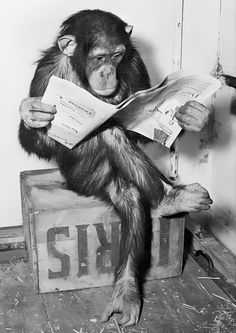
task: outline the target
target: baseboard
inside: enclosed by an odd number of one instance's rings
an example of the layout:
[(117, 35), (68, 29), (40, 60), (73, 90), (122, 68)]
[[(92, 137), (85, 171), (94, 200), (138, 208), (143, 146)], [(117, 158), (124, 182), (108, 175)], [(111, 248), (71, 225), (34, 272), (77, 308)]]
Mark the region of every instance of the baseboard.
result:
[(23, 226), (15, 226), (11, 227), (8, 227), (0, 228), (0, 251), (3, 250), (18, 249), (20, 248), (21, 249), (25, 248), (25, 241), (23, 231)]
[(201, 250), (209, 256), (212, 261), (214, 266), (220, 273), (224, 275), (228, 282), (236, 286), (236, 256), (230, 251), (218, 240), (210, 233), (199, 224), (197, 220), (190, 217), (190, 216), (186, 218), (186, 230), (191, 233), (192, 240), (191, 240), (194, 251)]
[(23, 230), (23, 226), (14, 226), (12, 227), (6, 227), (0, 228), (0, 263), (3, 263), (11, 261), (27, 260), (27, 254), (25, 240)]

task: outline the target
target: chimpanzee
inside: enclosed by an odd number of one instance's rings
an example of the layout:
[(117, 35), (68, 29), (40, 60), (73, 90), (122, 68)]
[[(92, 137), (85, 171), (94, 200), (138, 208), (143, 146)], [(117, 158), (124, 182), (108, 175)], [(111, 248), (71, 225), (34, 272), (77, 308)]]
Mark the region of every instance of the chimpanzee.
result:
[[(24, 149), (30, 154), (34, 153), (39, 157), (56, 162), (67, 182), (69, 188), (79, 194), (89, 196), (94, 195), (114, 207), (121, 220), (120, 258), (115, 274), (114, 289), (112, 297), (103, 314), (102, 321), (106, 321), (114, 313), (121, 313), (119, 323), (125, 326), (136, 324), (139, 318), (141, 302), (139, 284), (139, 277), (140, 265), (145, 254), (147, 208), (157, 208), (160, 215), (169, 215), (180, 212), (195, 212), (208, 209), (212, 202), (207, 191), (197, 183), (186, 186), (174, 187), (167, 191), (164, 188), (160, 173), (139, 147), (137, 143), (142, 137), (125, 130), (114, 117), (106, 122), (71, 150), (65, 147), (47, 136), (47, 131), (56, 113), (56, 107), (41, 103), (41, 98), (52, 75), (71, 81), (87, 90), (100, 99), (108, 103), (117, 104), (137, 91), (150, 88), (150, 81), (146, 68), (138, 52), (132, 43), (130, 38), (132, 27), (127, 24), (114, 14), (98, 10), (83, 10), (71, 16), (63, 23), (58, 37), (52, 47), (45, 51), (38, 63), (35, 74), (30, 86), (30, 97), (23, 100), (20, 107), (21, 121), (19, 132), (19, 140)], [(197, 102), (189, 102), (178, 110), (176, 117), (183, 129), (200, 131), (205, 124), (209, 116), (209, 110)]]

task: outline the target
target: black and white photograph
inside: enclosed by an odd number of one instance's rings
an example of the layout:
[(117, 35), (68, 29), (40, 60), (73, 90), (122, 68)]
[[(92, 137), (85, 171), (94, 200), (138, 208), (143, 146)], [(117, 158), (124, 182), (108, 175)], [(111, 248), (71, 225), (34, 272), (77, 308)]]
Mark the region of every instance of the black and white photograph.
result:
[(236, 333), (236, 2), (232, 0), (153, 0), (149, 1), (67, 0), (10, 0), (0, 3), (1, 46), (0, 61), (2, 114), (0, 180), (1, 185), (0, 208), (0, 333)]

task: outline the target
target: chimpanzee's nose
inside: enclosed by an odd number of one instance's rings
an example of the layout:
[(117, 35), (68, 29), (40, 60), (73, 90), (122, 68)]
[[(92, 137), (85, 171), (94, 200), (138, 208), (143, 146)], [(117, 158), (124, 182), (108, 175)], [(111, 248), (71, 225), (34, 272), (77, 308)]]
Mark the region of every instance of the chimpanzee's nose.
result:
[(109, 67), (104, 68), (102, 72), (101, 71), (101, 76), (104, 77), (108, 78), (107, 79), (114, 73), (114, 69), (113, 68), (109, 66)]

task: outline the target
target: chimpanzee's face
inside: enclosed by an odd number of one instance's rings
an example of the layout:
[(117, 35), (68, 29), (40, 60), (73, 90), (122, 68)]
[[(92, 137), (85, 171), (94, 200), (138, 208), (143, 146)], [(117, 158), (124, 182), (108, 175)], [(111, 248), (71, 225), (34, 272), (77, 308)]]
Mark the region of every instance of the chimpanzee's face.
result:
[[(95, 35), (92, 42), (89, 50), (87, 52), (87, 46), (83, 48), (83, 43), (78, 45), (77, 44), (75, 36), (71, 35), (65, 35), (59, 38), (58, 45), (62, 53), (69, 57), (72, 65), (76, 68), (77, 74), (81, 80), (82, 84), (95, 95), (107, 97), (113, 95), (117, 90), (119, 83), (119, 79), (117, 76), (117, 68), (121, 62), (127, 50), (122, 38), (117, 34), (109, 37), (105, 34), (98, 34), (98, 36)], [(125, 30), (126, 32), (126, 40), (132, 30), (132, 26), (127, 26)]]
[(112, 43), (104, 38), (101, 38), (98, 45), (91, 49), (88, 54), (87, 58), (86, 71), (87, 78), (90, 86), (92, 90), (98, 95), (104, 96), (108, 96), (112, 95), (115, 91), (118, 85), (117, 72), (117, 67), (122, 60), (126, 50), (126, 46), (122, 44)]

